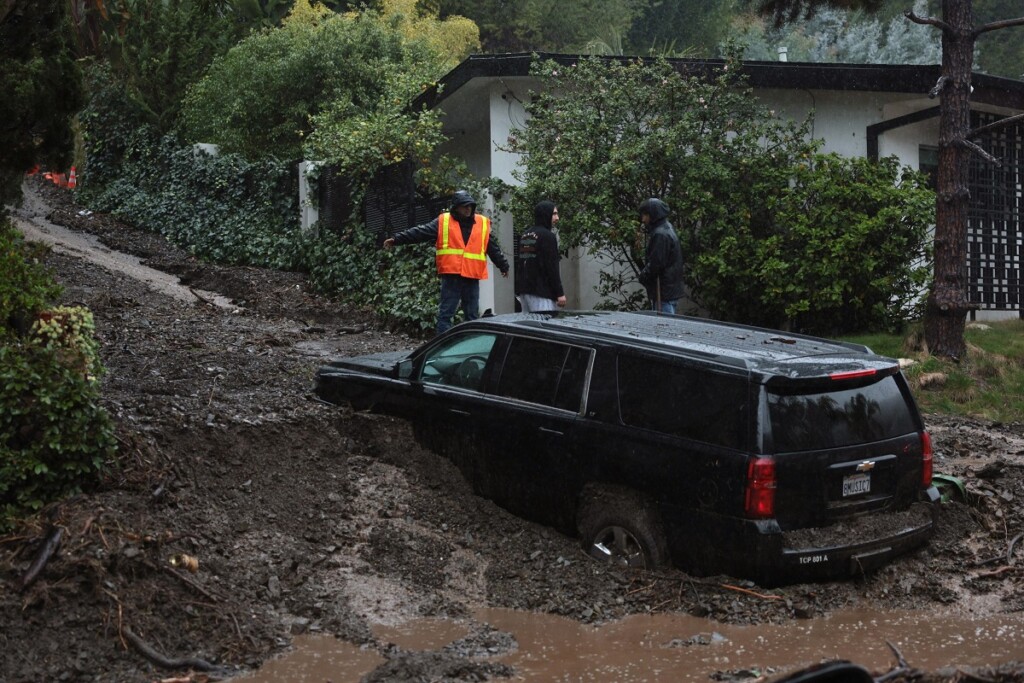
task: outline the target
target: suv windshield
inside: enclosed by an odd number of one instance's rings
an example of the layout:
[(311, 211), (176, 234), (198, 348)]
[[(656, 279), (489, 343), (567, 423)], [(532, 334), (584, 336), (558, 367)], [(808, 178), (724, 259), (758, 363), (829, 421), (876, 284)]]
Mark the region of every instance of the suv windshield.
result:
[(768, 403), (775, 452), (786, 452), (835, 448), (859, 443), (879, 441), (916, 432), (917, 428), (911, 409), (901, 392), (895, 376), (889, 376), (873, 384), (850, 389), (808, 393), (784, 393), (769, 390)]

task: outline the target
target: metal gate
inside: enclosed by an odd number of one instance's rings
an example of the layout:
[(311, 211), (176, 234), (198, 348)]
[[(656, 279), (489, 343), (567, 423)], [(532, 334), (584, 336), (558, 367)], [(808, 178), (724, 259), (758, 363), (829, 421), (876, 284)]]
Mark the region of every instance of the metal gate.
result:
[[(362, 203), (361, 210), (362, 218), (367, 230), (376, 237), (378, 243), (396, 232), (431, 221), (448, 207), (449, 197), (440, 197), (424, 194), (416, 185), (414, 180), (415, 166), (410, 162), (401, 162), (380, 170), (371, 181)], [(334, 168), (326, 166), (321, 174), (319, 189), (321, 227), (337, 234), (343, 234), (346, 224), (351, 220), (354, 207), (350, 187), (345, 178), (338, 176)]]
[[(969, 176), (970, 203), (967, 231), (967, 268), (969, 300), (976, 310), (1014, 311), (1023, 318), (1021, 283), (1022, 240), (1024, 233), (1022, 206), (1024, 188), (1024, 123), (1019, 123), (998, 128), (976, 139), (979, 145), (1003, 163), (998, 167), (975, 155), (971, 156)], [(1004, 118), (999, 115), (972, 111), (972, 129)], [(975, 310), (971, 310), (971, 318), (975, 318)]]

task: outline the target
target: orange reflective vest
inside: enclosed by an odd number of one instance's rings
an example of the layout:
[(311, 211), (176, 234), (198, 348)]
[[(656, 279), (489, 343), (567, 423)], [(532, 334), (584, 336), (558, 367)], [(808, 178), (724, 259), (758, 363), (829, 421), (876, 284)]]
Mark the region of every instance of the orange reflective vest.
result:
[(487, 259), (487, 251), (490, 229), (490, 219), (476, 213), (473, 227), (468, 243), (464, 243), (461, 228), (457, 220), (449, 213), (443, 213), (438, 218), (438, 230), (436, 246), (436, 262), (438, 274), (454, 274), (473, 279), (484, 280), (488, 278)]

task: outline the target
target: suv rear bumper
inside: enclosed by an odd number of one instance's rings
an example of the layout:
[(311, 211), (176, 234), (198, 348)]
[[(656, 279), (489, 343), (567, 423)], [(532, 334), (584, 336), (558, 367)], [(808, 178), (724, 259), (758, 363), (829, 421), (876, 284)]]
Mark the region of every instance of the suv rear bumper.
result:
[(842, 521), (825, 528), (783, 532), (775, 521), (742, 520), (714, 515), (701, 515), (695, 522), (698, 528), (708, 530), (704, 537), (718, 539), (714, 548), (699, 548), (693, 539), (670, 539), (670, 547), (681, 549), (682, 553), (673, 553), (673, 558), (682, 569), (690, 568), (704, 574), (723, 573), (753, 580), (763, 586), (770, 586), (857, 576), (875, 570), (897, 557), (925, 544), (934, 531), (937, 491), (932, 487), (926, 493), (925, 500), (914, 504), (906, 511), (877, 513)]

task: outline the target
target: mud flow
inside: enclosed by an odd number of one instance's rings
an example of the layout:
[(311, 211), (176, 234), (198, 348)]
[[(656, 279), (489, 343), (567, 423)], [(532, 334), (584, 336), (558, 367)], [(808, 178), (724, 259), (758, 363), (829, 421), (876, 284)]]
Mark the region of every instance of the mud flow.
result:
[[(474, 494), (454, 466), (416, 444), (409, 423), (320, 404), (311, 395), (313, 373), (327, 358), (409, 349), (423, 341), (380, 325), (369, 312), (315, 295), (302, 274), (208, 264), (112, 216), (85, 212), (65, 190), (39, 183), (18, 216), (25, 223), (55, 225), (98, 240), (91, 249), (130, 254), (142, 272), (57, 247), (45, 259), (64, 288), (61, 301), (91, 308), (103, 359), (102, 402), (115, 421), (119, 453), (101, 481), (0, 537), (0, 681), (189, 682), (246, 678), (271, 681), (720, 680), (757, 678), (833, 657), (846, 657), (897, 683), (964, 683), (966, 673), (986, 683), (1024, 682), (1020, 619), (1024, 608), (1024, 426), (925, 416), (936, 450), (935, 471), (962, 477), (965, 494), (940, 507), (935, 535), (926, 546), (856, 580), (768, 589), (727, 576), (694, 577), (672, 570), (646, 572), (600, 566), (585, 555), (577, 540), (522, 520)], [(55, 536), (60, 542), (29, 586), (22, 580)], [(175, 278), (174, 294), (148, 281), (150, 269)], [(327, 668), (306, 675), (302, 658)], [(885, 641), (902, 652), (902, 664)]]
[[(955, 614), (937, 618), (934, 613), (910, 612), (841, 611), (824, 618), (774, 625), (736, 626), (683, 615), (638, 615), (594, 627), (561, 617), (509, 610), (490, 609), (477, 612), (476, 619), (503, 634), (477, 645), (474, 659), (509, 664), (514, 670), (513, 680), (542, 681), (613, 681), (631, 683), (652, 681), (699, 682), (714, 679), (756, 679), (766, 675), (783, 675), (827, 660), (844, 659), (881, 672), (894, 664), (898, 652), (921, 666), (936, 670), (975, 667), (1020, 656), (1024, 619), (1018, 614), (977, 619)], [(340, 683), (356, 683), (385, 662), (382, 656), (321, 635), (296, 638), (293, 651), (266, 664), (258, 673), (237, 679), (246, 683), (319, 683), (325, 679)], [(463, 621), (413, 620), (400, 626), (374, 628), (377, 637), (416, 657), (463, 648), (475, 636)]]

